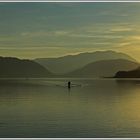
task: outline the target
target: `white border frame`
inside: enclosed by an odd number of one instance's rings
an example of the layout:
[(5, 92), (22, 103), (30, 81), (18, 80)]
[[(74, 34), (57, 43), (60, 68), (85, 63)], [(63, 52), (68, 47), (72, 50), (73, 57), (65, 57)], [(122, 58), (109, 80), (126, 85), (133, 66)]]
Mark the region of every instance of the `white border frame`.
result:
[(37, 3), (42, 2), (67, 2), (65, 3), (69, 2), (68, 3), (74, 2), (72, 3), (78, 3), (76, 2), (81, 3), (87, 3), (91, 2), (95, 3), (93, 2), (99, 3), (97, 2), (101, 3), (99, 2), (105, 2), (109, 3), (113, 2), (114, 3), (119, 3), (117, 2), (122, 3), (127, 3), (125, 2), (130, 3), (140, 2), (140, 0), (133, 0), (135, 1), (127, 0), (114, 0), (116, 1), (110, 0), (86, 0), (88, 1), (82, 0), (57, 0), (59, 1), (55, 0), (47, 0), (49, 1), (43, 0), (39, 0), (41, 1), (35, 0), (13, 0), (15, 1), (11, 0), (12, 1), (8, 0), (1, 0), (3, 1), (0, 0), (0, 2), (39, 2)]
[[(59, 1), (55, 0), (39, 0), (41, 1), (37, 0), (10, 0), (12, 1), (8, 0), (2, 0), (2, 1), (0, 0), (0, 3), (4, 2), (8, 3), (9, 1), (9, 3), (14, 2), (20, 2), (18, 3), (22, 2), (20, 3), (27, 2), (37, 2), (35, 3), (44, 2), (55, 3), (59, 2), (63, 2), (70, 3), (70, 2), (77, 3), (81, 3), (98, 2), (98, 3), (103, 2), (112, 3), (110, 2), (119, 3), (127, 3), (125, 2), (130, 3), (140, 3), (140, 0), (133, 0), (135, 1), (129, 0), (109, 0), (111, 1), (107, 0), (86, 0), (88, 1), (84, 0), (57, 0)], [(140, 138), (0, 138), (0, 140), (2, 139), (11, 140), (140, 140)]]

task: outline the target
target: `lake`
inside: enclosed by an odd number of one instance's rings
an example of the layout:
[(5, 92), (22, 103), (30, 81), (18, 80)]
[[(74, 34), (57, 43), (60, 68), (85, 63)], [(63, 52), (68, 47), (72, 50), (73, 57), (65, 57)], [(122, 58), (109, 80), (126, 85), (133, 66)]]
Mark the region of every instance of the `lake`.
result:
[[(8, 137), (28, 138), (32, 137), (37, 138), (56, 138), (93, 138), (112, 137), (116, 138), (121, 137), (121, 138), (125, 137), (129, 138), (134, 137), (140, 137), (140, 79), (121, 79), (123, 80), (116, 79), (1, 79), (0, 82), (0, 136), (1, 138), (5, 137), (10, 138)], [(71, 89), (68, 89), (66, 85), (67, 85), (68, 80), (70, 80), (73, 85)]]

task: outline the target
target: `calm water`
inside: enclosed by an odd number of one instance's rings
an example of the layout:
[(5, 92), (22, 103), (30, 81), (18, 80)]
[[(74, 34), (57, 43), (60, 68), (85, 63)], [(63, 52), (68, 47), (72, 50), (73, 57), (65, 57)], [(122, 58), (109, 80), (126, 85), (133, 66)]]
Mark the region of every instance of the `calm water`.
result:
[(139, 80), (123, 80), (101, 79), (73, 79), (71, 80), (74, 85), (69, 91), (66, 86), (67, 79), (26, 79), (14, 80), (10, 80), (0, 80), (0, 137), (47, 137), (45, 138), (54, 137), (92, 137), (90, 138), (99, 137), (140, 137), (140, 84)]

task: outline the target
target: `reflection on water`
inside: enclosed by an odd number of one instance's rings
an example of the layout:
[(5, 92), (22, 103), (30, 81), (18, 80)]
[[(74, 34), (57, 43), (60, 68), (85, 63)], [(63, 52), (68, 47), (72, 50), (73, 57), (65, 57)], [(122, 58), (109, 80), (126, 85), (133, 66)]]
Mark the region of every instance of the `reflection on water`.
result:
[(140, 137), (140, 80), (132, 79), (125, 80), (99, 79), (71, 79), (71, 82), (76, 85), (81, 85), (79, 86), (74, 86), (68, 90), (67, 85), (67, 79), (10, 79), (0, 80), (0, 137), (47, 137), (92, 137), (90, 138), (99, 137)]

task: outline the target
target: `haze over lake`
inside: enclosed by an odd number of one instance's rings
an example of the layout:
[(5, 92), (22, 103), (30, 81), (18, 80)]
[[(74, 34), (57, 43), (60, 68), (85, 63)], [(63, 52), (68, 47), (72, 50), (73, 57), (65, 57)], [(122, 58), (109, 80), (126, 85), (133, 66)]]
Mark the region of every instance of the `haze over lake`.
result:
[(72, 83), (76, 85), (69, 90), (66, 86), (67, 79), (18, 79), (5, 80), (0, 80), (0, 137), (67, 137), (140, 137), (140, 96), (139, 80), (137, 79), (130, 80), (100, 79), (71, 79)]

